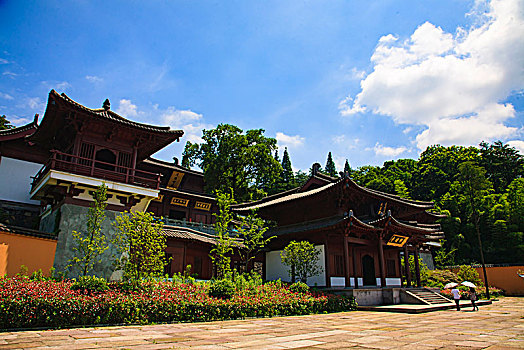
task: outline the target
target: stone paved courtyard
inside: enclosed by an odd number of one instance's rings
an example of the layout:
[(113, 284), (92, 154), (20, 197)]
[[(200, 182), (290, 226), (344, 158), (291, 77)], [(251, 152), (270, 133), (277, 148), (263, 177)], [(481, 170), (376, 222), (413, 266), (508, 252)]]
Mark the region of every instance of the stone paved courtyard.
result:
[(461, 311), (449, 310), (420, 314), (404, 314), (384, 312), (369, 312), (361, 311), (331, 314), (244, 320), (189, 324), (90, 328), (63, 330), (13, 332), (0, 333), (0, 349), (97, 349), (110, 348), (133, 349), (293, 349), (524, 349), (524, 298), (503, 298), (491, 305), (481, 306), (479, 312), (472, 312), (469, 306)]

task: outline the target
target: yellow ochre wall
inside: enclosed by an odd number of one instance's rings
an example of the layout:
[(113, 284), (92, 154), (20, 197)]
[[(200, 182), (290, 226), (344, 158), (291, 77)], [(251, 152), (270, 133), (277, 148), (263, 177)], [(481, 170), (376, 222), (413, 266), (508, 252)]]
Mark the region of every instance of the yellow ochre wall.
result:
[(23, 235), (0, 231), (0, 276), (6, 275), (10, 278), (20, 272), (21, 265), (26, 265), (30, 274), (39, 269), (47, 275), (49, 274), (49, 270), (53, 265), (56, 246), (57, 241), (55, 240), (30, 236)]
[[(524, 278), (518, 276), (517, 272), (520, 271), (524, 272), (524, 266), (506, 266), (502, 267), (487, 267), (486, 270), (488, 281), (490, 286), (494, 286), (504, 290), (506, 293), (506, 295), (524, 295)], [(481, 279), (484, 283), (484, 277), (482, 267), (476, 267), (477, 272), (478, 272)]]

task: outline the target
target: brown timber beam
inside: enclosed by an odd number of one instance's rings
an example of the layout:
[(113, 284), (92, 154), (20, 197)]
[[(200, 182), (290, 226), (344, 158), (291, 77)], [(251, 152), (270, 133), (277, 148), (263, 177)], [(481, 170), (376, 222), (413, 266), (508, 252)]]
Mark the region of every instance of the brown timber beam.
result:
[(352, 256), (353, 268), (354, 284), (355, 282), (354, 288), (357, 289), (358, 289), (358, 279), (357, 272), (356, 255), (355, 248), (356, 247), (352, 246)]

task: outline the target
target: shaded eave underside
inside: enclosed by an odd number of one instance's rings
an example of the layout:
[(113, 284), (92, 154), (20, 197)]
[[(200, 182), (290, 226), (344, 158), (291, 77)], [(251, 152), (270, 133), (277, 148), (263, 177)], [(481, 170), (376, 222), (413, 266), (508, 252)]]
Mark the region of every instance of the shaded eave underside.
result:
[(352, 230), (356, 229), (360, 231), (373, 232), (378, 233), (383, 231), (386, 227), (390, 230), (395, 228), (402, 232), (412, 235), (423, 236), (420, 238), (425, 238), (429, 240), (437, 239), (441, 237), (440, 227), (434, 227), (432, 228), (416, 226), (405, 224), (390, 216), (385, 216), (377, 220), (365, 222), (352, 215), (350, 216), (337, 216), (311, 221), (304, 223), (295, 224), (277, 227), (269, 230), (267, 235), (275, 235), (280, 236), (293, 233), (305, 233), (321, 229), (327, 229), (342, 225), (348, 227)]
[(153, 158), (154, 157), (148, 157), (142, 161), (142, 163), (151, 165), (161, 167), (165, 169), (174, 170), (181, 172), (199, 176), (202, 177), (204, 176), (202, 172), (200, 172), (193, 170), (168, 162)]

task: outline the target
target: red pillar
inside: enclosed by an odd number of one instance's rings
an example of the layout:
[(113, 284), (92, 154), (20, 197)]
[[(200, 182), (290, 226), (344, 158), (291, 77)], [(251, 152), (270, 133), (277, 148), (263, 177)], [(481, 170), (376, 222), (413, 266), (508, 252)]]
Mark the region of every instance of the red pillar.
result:
[(381, 235), (380, 234), (378, 241), (379, 258), (380, 272), (381, 283), (381, 287), (386, 287), (385, 274), (385, 264), (384, 259), (383, 244), (383, 240)]
[(344, 256), (345, 270), (344, 268), (345, 274), (345, 286), (348, 287), (350, 286), (350, 280), (349, 263), (349, 259), (348, 242), (347, 235), (344, 235), (343, 241), (344, 249)]
[(419, 260), (419, 246), (417, 245), (415, 245), (415, 257), (414, 255), (415, 263), (416, 275), (417, 287), (421, 287), (420, 271)]
[(406, 277), (407, 287), (411, 287), (411, 277), (409, 261), (409, 251), (408, 253), (407, 242), (404, 246), (404, 250), (405, 264)]

